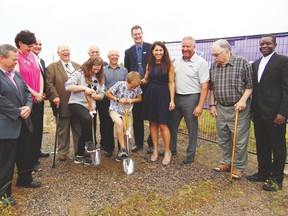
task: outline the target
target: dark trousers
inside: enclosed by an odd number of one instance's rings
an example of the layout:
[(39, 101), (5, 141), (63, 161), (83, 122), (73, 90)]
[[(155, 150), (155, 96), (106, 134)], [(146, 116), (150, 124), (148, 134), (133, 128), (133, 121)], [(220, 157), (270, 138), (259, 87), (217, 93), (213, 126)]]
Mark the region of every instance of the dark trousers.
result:
[(0, 199), (7, 196), (7, 197), (11, 196), (11, 192), (13, 175), (14, 171), (15, 161), (17, 146), (17, 139), (3, 139), (5, 140), (0, 140)]
[[(284, 171), (286, 156), (286, 141), (285, 137), (286, 131), (286, 124), (281, 125), (275, 127), (273, 120), (265, 120), (258, 116), (254, 116), (254, 127), (256, 140), (256, 144), (258, 165), (258, 172), (262, 175), (269, 177), (269, 176), (278, 182), (282, 182), (284, 177)], [(273, 159), (271, 158), (273, 154)]]
[(89, 141), (92, 141), (92, 135), (94, 133), (94, 129), (92, 127), (92, 118), (90, 114), (88, 109), (83, 106), (79, 104), (69, 104), (70, 109), (73, 114), (73, 117), (78, 119), (80, 121), (81, 129), (81, 134), (78, 142), (78, 146), (77, 155), (82, 156), (84, 155), (85, 147), (85, 143)]
[(42, 141), (43, 131), (43, 124), (44, 106), (44, 102), (40, 102), (42, 103), (37, 103), (33, 104), (32, 109), (31, 117), (34, 128), (34, 130), (32, 134), (33, 138), (33, 142), (32, 144), (34, 145), (33, 150), (33, 164), (34, 166), (38, 164), (40, 152), (41, 150)]
[(27, 126), (24, 120), (23, 119), (20, 135), (17, 144), (16, 163), (18, 172), (18, 176), (17, 183), (24, 185), (29, 184), (33, 179), (31, 173), (32, 173), (33, 165), (33, 152), (34, 146), (32, 143), (32, 133), (29, 131)]
[(108, 152), (113, 152), (115, 147), (114, 140), (113, 132), (114, 124), (109, 114), (109, 110), (110, 102), (107, 98), (104, 97), (102, 101), (97, 101), (97, 107), (100, 123), (100, 133), (101, 137), (100, 144), (102, 149)]
[[(134, 133), (135, 145), (140, 146), (138, 147), (143, 147), (144, 139), (144, 121), (142, 117), (142, 112), (143, 100), (142, 102), (136, 103), (133, 106), (132, 114), (133, 116), (133, 129)], [(153, 147), (153, 144), (150, 132), (149, 135), (147, 142), (149, 147)], [(143, 98), (143, 95), (142, 96)]]

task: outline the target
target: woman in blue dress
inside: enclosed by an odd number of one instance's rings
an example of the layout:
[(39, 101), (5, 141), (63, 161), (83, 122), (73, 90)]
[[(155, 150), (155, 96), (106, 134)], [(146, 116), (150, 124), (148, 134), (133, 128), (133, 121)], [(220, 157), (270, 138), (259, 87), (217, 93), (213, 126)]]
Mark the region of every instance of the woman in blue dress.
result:
[(145, 94), (143, 107), (142, 112), (144, 120), (148, 120), (150, 125), (150, 130), (154, 147), (154, 151), (151, 157), (151, 161), (157, 161), (159, 157), (158, 146), (158, 134), (160, 130), (165, 147), (165, 151), (164, 156), (162, 163), (164, 165), (170, 164), (171, 157), (170, 146), (170, 132), (168, 126), (171, 122), (171, 111), (175, 108), (174, 99), (175, 92), (174, 73), (174, 68), (172, 63), (167, 49), (163, 42), (157, 41), (153, 43), (151, 48), (147, 66), (146, 71), (145, 77), (142, 79), (141, 84), (145, 84), (149, 83)]

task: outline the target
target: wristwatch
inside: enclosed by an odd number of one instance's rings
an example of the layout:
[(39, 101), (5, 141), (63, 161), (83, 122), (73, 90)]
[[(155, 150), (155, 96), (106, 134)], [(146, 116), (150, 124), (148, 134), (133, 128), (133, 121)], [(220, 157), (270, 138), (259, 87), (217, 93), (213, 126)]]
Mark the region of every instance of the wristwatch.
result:
[(210, 104), (209, 107), (211, 108), (213, 106), (217, 106), (214, 104)]
[(118, 102), (118, 104), (120, 100), (117, 96), (116, 98), (116, 102)]

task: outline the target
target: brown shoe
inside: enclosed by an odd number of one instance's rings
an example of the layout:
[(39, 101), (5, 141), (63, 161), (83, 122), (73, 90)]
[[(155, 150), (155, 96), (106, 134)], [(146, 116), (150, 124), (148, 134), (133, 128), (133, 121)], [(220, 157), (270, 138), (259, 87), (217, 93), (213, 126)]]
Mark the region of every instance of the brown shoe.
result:
[(67, 155), (65, 154), (60, 154), (59, 156), (59, 160), (62, 161), (66, 161), (67, 157)]

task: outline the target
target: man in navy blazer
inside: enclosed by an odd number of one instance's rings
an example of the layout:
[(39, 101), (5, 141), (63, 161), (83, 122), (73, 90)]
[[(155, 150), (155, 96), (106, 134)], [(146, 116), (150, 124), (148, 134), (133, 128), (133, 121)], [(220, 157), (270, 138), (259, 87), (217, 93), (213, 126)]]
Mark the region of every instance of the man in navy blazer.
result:
[[(131, 28), (131, 35), (133, 39), (135, 44), (125, 51), (124, 63), (124, 67), (128, 70), (128, 73), (132, 71), (136, 71), (140, 73), (142, 78), (144, 77), (148, 60), (151, 44), (143, 42), (143, 32), (141, 26), (136, 25)], [(144, 122), (142, 118), (142, 113), (141, 115), (142, 110), (143, 100), (139, 103), (135, 103), (132, 110), (133, 118), (133, 125), (135, 145), (131, 151), (136, 152), (143, 148), (144, 136)], [(152, 154), (153, 152), (153, 145), (152, 140), (150, 134), (147, 141), (148, 143), (148, 149), (147, 153)], [(145, 91), (148, 86), (141, 86), (142, 92), (142, 97), (144, 100)]]
[(263, 55), (263, 57), (257, 60), (252, 64), (253, 72), (253, 82), (254, 90), (252, 96), (252, 108), (254, 120), (254, 128), (255, 132), (258, 166), (258, 172), (252, 175), (247, 177), (248, 180), (256, 182), (266, 182), (262, 188), (268, 191), (276, 191), (282, 188), (282, 184), (284, 176), (284, 171), (286, 156), (286, 141), (285, 137), (286, 131), (286, 122), (288, 114), (288, 57), (276, 53), (275, 49), (277, 45), (275, 36), (271, 35), (264, 35), (260, 40), (260, 51)]
[(0, 45), (0, 171), (0, 202), (9, 205), (13, 205), (17, 202), (15, 200), (11, 195), (11, 188), (15, 162), (16, 161), (18, 173), (17, 186), (30, 187), (38, 187), (42, 184), (39, 182), (33, 181), (31, 173), (31, 165), (28, 158), (31, 156), (30, 152), (26, 150), (28, 145), (31, 145), (31, 132), (33, 131), (33, 127), (30, 115), (32, 107), (32, 100), (31, 95), (26, 84), (19, 73), (14, 71), (14, 69), (18, 62), (18, 50), (13, 46), (8, 44)]

